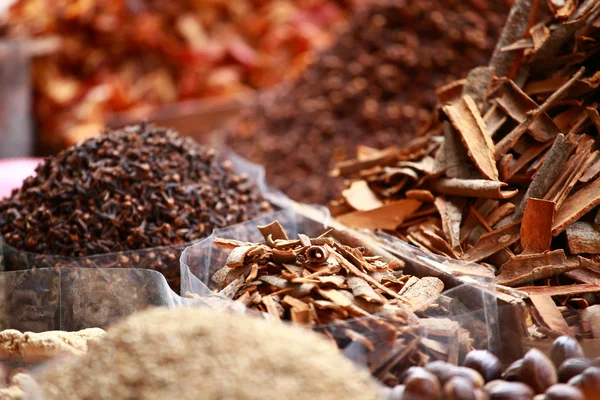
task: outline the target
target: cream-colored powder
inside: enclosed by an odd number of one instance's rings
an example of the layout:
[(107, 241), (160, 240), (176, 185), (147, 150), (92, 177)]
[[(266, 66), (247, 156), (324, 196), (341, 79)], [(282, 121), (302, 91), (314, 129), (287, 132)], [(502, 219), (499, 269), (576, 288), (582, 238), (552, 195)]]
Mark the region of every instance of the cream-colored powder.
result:
[(200, 308), (167, 309), (160, 308), (135, 315), (110, 329), (106, 337), (84, 355), (76, 357), (45, 372), (37, 380), (47, 399), (190, 399), (273, 400), (277, 399), (318, 400), (325, 399), (374, 400), (379, 398), (378, 390), (366, 372), (357, 370), (335, 347), (316, 334), (298, 327), (272, 323), (263, 320), (242, 315)]

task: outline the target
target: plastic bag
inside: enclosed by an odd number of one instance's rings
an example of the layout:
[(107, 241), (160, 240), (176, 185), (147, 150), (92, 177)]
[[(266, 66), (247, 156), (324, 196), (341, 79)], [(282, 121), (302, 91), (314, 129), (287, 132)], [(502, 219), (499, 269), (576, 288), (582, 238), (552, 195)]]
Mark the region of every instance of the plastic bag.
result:
[[(313, 215), (321, 214), (321, 218), (310, 218), (291, 209), (281, 211), (276, 215), (266, 216), (260, 221), (254, 221), (214, 232), (210, 237), (190, 247), (183, 252), (181, 258), (182, 292), (203, 294), (213, 292), (218, 289), (210, 278), (218, 269), (224, 266), (226, 258), (230, 251), (214, 245), (214, 238), (229, 238), (242, 241), (259, 242), (264, 240), (256, 228), (257, 224), (267, 224), (277, 218), (291, 238), (301, 232), (314, 237), (329, 227), (318, 221), (326, 221), (326, 214), (311, 208)], [(441, 306), (450, 308), (444, 318), (455, 322), (457, 327), (471, 332), (476, 339), (474, 344), (476, 348), (493, 350), (495, 335), (497, 331), (497, 309), (494, 296), (493, 274), (479, 273), (473, 277), (465, 273), (452, 285), (448, 285), (437, 301)], [(316, 326), (316, 330), (328, 332), (328, 336), (336, 341), (338, 345), (351, 359), (364, 364), (364, 354), (357, 350), (356, 343), (352, 347), (348, 347), (352, 341), (345, 335), (349, 325), (355, 326), (359, 334), (368, 339), (375, 348), (381, 348), (382, 343), (386, 343), (386, 329), (376, 330), (359, 319), (342, 321), (334, 326)], [(445, 272), (434, 267), (439, 263), (443, 266), (445, 261), (431, 257), (407, 244), (403, 251), (403, 259), (407, 265), (419, 265), (424, 263), (430, 266), (432, 274), (424, 274), (442, 276)], [(449, 341), (457, 339), (439, 335), (438, 330), (424, 327), (419, 330), (419, 337), (432, 346), (441, 349), (448, 347)], [(370, 248), (376, 254), (380, 254), (380, 249)], [(458, 360), (461, 354), (450, 355)], [(372, 365), (368, 365), (372, 372), (376, 373)], [(410, 271), (411, 275), (424, 276)], [(380, 316), (385, 322), (385, 315)], [(438, 355), (443, 358), (443, 354)]]

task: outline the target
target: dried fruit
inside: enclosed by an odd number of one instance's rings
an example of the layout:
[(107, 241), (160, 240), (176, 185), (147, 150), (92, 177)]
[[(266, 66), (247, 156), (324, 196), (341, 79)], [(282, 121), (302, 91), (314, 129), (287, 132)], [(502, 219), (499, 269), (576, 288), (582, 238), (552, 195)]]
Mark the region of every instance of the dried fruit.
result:
[[(18, 0), (9, 10), (0, 28), (10, 38), (34, 37), (33, 43), (42, 42), (31, 50), (35, 56), (32, 61), (33, 104), (40, 145), (38, 150), (44, 153), (54, 152), (98, 133), (109, 118), (116, 119), (114, 114), (132, 114), (136, 120), (152, 114), (154, 107), (179, 101), (220, 96), (235, 96), (249, 92), (253, 89), (269, 87), (295, 75), (307, 65), (311, 50), (327, 47), (331, 42), (332, 34), (354, 8), (354, 3), (345, 1), (315, 0), (305, 3), (289, 1), (233, 2), (225, 1), (197, 2), (189, 0), (170, 2), (155, 1), (132, 3), (122, 0), (101, 1), (96, 0), (74, 5), (67, 1), (55, 2), (48, 0)], [(50, 51), (43, 51), (43, 41), (53, 40)]]

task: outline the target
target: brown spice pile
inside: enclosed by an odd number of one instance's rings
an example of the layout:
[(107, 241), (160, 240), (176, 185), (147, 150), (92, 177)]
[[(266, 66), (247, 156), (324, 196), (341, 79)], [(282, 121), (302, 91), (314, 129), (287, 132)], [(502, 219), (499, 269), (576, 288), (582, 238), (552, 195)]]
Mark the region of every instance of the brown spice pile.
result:
[(266, 240), (261, 243), (249, 243), (217, 238), (214, 242), (216, 246), (231, 250), (223, 267), (211, 277), (221, 290), (219, 295), (232, 299), (248, 308), (267, 314), (273, 322), (288, 321), (314, 327), (332, 340), (342, 349), (361, 354), (360, 358), (376, 378), (389, 385), (397, 385), (403, 372), (411, 365), (423, 365), (432, 360), (441, 360), (456, 364), (473, 348), (473, 340), (479, 346), (486, 346), (486, 325), (474, 318), (471, 324), (473, 335), (456, 321), (452, 320), (453, 314), (461, 305), (442, 295), (444, 283), (436, 277), (417, 277), (402, 273), (404, 262), (394, 259), (384, 260), (382, 256), (368, 255), (365, 248), (348, 246), (335, 241), (327, 232), (313, 239), (299, 233), (298, 239), (290, 239), (279, 223), (275, 221), (267, 225), (257, 227)]
[[(26, 180), (21, 188), (13, 192), (12, 197), (0, 200), (0, 231), (5, 242), (17, 249), (38, 254), (75, 257), (184, 244), (209, 235), (214, 229), (246, 221), (271, 208), (262, 198), (256, 184), (234, 170), (233, 164), (217, 155), (216, 151), (199, 145), (191, 139), (182, 137), (174, 130), (145, 125), (133, 125), (83, 141), (48, 159), (36, 169), (37, 175)], [(178, 255), (173, 255), (164, 260), (149, 254), (153, 265), (175, 283), (179, 276)], [(139, 258), (124, 256), (116, 261), (121, 266), (141, 267)], [(7, 266), (22, 269), (25, 265)]]
[(403, 1), (377, 0), (352, 20), (348, 31), (342, 34), (331, 49), (316, 55), (315, 61), (296, 82), (261, 96), (256, 106), (250, 109), (228, 133), (227, 144), (248, 159), (266, 166), (268, 182), (297, 201), (323, 203), (332, 199), (336, 192), (335, 186), (324, 177), (333, 160), (340, 160), (353, 155), (355, 146), (360, 143), (377, 147), (403, 142), (417, 132), (429, 119), (436, 102), (433, 89), (453, 79), (462, 78), (469, 69), (486, 61), (491, 53), (508, 9), (506, 0), (489, 1), (439, 0)]
[(600, 214), (597, 207), (600, 203), (600, 135), (598, 55), (600, 34), (600, 5), (597, 1), (569, 2), (561, 6), (549, 1), (554, 18), (536, 24), (537, 2), (518, 0), (489, 66), (473, 69), (466, 80), (458, 81), (438, 89), (440, 122), (402, 148), (391, 147), (380, 151), (363, 147), (358, 158), (340, 163), (332, 174), (356, 178), (332, 207), (339, 221), (353, 227), (385, 230), (425, 250), (463, 261), (491, 263), (497, 268), (497, 283), (527, 292), (533, 319), (538, 328), (536, 334), (554, 336), (565, 334), (598, 337), (588, 319), (598, 314), (597, 295), (600, 291)]
[(32, 72), (34, 110), (39, 134), (39, 150), (44, 154), (62, 149), (77, 141), (98, 134), (110, 114), (131, 110), (140, 116), (157, 106), (183, 100), (239, 94), (253, 89), (271, 86), (305, 67), (309, 50), (327, 46), (331, 41), (331, 31), (346, 20), (346, 14), (354, 8), (353, 2), (342, 0), (312, 0), (308, 2), (296, 2), (287, 0), (247, 1), (156, 1), (94, 0), (74, 3), (69, 0), (18, 0), (0, 20), (0, 36), (34, 38), (27, 51), (33, 55)]
[(107, 337), (85, 355), (48, 370), (38, 378), (39, 386), (47, 399), (82, 399), (86, 398), (107, 399), (229, 399), (266, 400), (285, 399), (314, 400), (338, 398), (352, 400), (375, 400), (381, 397), (367, 373), (360, 372), (333, 347), (314, 333), (281, 324), (273, 324), (257, 318), (199, 308), (164, 309), (159, 308), (132, 316), (108, 331)]

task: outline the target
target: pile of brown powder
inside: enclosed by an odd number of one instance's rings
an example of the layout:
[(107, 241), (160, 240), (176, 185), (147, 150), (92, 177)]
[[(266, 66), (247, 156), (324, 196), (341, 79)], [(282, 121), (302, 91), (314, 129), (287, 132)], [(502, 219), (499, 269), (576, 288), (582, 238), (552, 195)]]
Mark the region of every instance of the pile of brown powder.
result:
[(256, 106), (250, 109), (228, 133), (228, 145), (244, 157), (266, 166), (267, 181), (297, 201), (323, 203), (335, 197), (336, 189), (327, 178), (327, 172), (335, 161), (354, 156), (357, 144), (379, 147), (402, 143), (418, 131), (429, 118), (437, 100), (434, 90), (443, 84), (462, 77), (473, 67), (487, 63), (505, 20), (511, 0), (484, 1), (480, 0), (373, 0), (367, 10), (353, 17), (347, 32), (343, 33), (331, 49), (316, 55), (314, 62), (295, 83), (262, 95)]
[(134, 315), (110, 329), (106, 337), (83, 356), (77, 357), (42, 374), (37, 380), (46, 399), (200, 399), (273, 400), (277, 399), (318, 400), (324, 399), (373, 400), (381, 398), (377, 389), (367, 372), (360, 372), (331, 345), (315, 333), (286, 325), (273, 323), (247, 316), (197, 308), (167, 309), (159, 308)]

